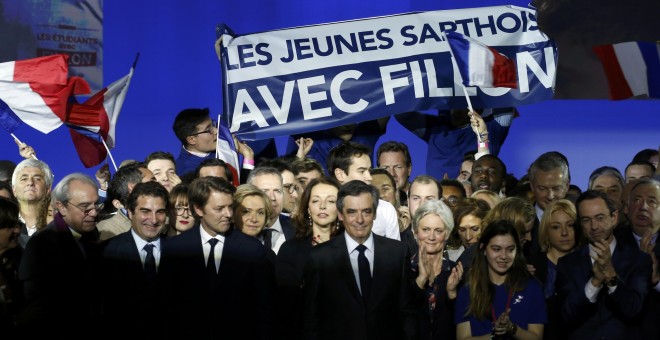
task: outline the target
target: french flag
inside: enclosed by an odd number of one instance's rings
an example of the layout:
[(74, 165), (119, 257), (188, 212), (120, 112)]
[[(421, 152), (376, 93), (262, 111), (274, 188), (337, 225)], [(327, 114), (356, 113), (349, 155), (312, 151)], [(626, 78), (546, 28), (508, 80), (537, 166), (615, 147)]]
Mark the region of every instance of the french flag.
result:
[(444, 32), (462, 79), (463, 84), (467, 86), (475, 86), (488, 88), (497, 87), (517, 88), (517, 76), (514, 62), (496, 50), (464, 35), (460, 33), (452, 31)]
[(69, 98), (73, 95), (90, 93), (90, 88), (87, 82), (79, 77), (68, 78), (68, 55), (55, 55), (23, 60), (0, 63), (0, 98), (14, 115), (8, 113), (0, 115), (0, 119), (12, 119), (16, 118), (43, 133), (48, 133), (59, 127), (64, 119), (69, 105)]
[(602, 62), (608, 82), (610, 99), (614, 100), (620, 100), (638, 96), (647, 96), (651, 98), (660, 98), (660, 44), (652, 42), (626, 42), (610, 45), (596, 46), (592, 48)]
[(100, 164), (107, 156), (106, 146), (112, 149), (115, 145), (115, 129), (118, 117), (127, 93), (135, 68), (135, 63), (127, 75), (114, 82), (91, 97), (82, 104), (73, 103), (64, 121), (70, 129), (70, 133), (80, 159), (87, 168)]
[(218, 118), (218, 132), (216, 150), (217, 157), (225, 162), (229, 167), (232, 174), (234, 187), (240, 185), (240, 171), (238, 154), (234, 140), (230, 132), (229, 128), (222, 123), (222, 119)]

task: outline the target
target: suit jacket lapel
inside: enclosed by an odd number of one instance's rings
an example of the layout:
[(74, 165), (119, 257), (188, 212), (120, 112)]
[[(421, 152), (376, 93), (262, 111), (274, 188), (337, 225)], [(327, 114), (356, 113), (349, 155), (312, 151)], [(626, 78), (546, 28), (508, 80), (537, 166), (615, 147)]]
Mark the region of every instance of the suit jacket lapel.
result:
[(349, 256), (348, 250), (345, 238), (343, 234), (334, 238), (332, 246), (336, 248), (335, 253), (337, 255), (336, 262), (342, 264), (340, 267), (340, 274), (344, 279), (346, 283), (354, 298), (359, 301), (363, 303), (363, 299), (359, 290), (356, 279)]

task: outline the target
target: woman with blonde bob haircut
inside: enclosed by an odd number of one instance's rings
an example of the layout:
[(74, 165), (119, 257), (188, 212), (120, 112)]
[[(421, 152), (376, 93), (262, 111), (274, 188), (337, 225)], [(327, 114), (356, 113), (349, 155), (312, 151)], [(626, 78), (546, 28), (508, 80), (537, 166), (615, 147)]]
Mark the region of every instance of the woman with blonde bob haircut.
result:
[(273, 212), (269, 197), (261, 190), (252, 184), (243, 184), (238, 186), (233, 196), (233, 208), (234, 212), (233, 219), (236, 228), (245, 234), (251, 236), (259, 238)]
[(561, 257), (571, 252), (580, 245), (581, 234), (581, 228), (577, 227), (577, 210), (571, 201), (564, 199), (552, 201), (545, 209), (539, 228), (539, 243), (541, 252), (528, 261), (535, 267), (534, 276), (544, 285), (544, 295), (548, 309), (548, 323), (543, 336), (548, 339), (555, 339), (562, 338), (560, 331), (562, 322), (562, 318), (555, 292), (556, 265)]

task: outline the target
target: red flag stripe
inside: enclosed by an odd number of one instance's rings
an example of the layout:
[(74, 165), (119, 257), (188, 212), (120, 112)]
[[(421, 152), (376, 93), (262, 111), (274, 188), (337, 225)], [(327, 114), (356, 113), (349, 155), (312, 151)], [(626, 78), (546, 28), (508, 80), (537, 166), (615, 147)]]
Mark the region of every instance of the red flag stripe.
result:
[(598, 55), (603, 65), (606, 76), (608, 81), (610, 94), (610, 98), (614, 100), (620, 100), (632, 97), (633, 93), (629, 86), (627, 81), (624, 75), (613, 47), (612, 45), (604, 45), (602, 46), (597, 46), (593, 47), (594, 52)]

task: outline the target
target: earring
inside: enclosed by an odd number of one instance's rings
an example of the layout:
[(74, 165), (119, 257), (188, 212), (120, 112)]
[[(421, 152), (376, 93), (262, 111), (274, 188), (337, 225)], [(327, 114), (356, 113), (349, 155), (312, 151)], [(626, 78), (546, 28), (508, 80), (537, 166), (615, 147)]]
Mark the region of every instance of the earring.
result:
[(308, 216), (308, 224), (310, 228), (311, 228), (313, 224), (312, 221), (311, 216)]

